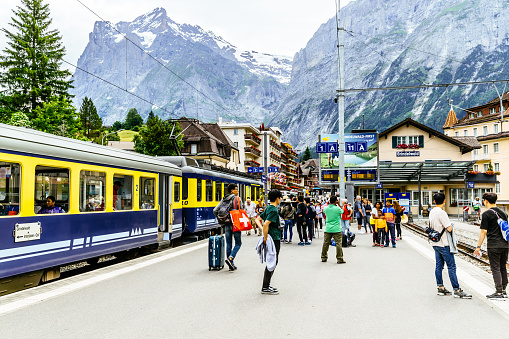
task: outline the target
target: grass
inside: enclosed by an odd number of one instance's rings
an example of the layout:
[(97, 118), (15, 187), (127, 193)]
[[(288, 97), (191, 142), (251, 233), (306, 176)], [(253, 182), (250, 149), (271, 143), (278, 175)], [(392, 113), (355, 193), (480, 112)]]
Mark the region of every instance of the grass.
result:
[(134, 136), (138, 134), (138, 132), (136, 132), (128, 130), (126, 130), (118, 132), (119, 138), (120, 136), (120, 141), (133, 141)]

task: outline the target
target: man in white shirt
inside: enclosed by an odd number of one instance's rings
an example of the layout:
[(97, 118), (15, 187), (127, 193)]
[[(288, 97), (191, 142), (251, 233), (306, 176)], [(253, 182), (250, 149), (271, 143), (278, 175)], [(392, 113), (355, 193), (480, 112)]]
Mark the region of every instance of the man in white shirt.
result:
[[(256, 206), (248, 197), (246, 200), (245, 206), (244, 208), (250, 220), (252, 226), (253, 226), (255, 234), (257, 234), (257, 230), (258, 228), (255, 222), (255, 220), (257, 216), (256, 210)], [(250, 231), (247, 231), (247, 235), (251, 235)]]
[(429, 223), (430, 227), (441, 234), (439, 242), (433, 242), (433, 248), (435, 252), (436, 262), (435, 274), (438, 287), (437, 295), (451, 295), (452, 293), (445, 288), (443, 284), (442, 273), (445, 263), (447, 264), (448, 272), (451, 283), (454, 290), (454, 297), (466, 299), (470, 299), (473, 297), (466, 293), (460, 288), (456, 272), (456, 267), (454, 255), (450, 250), (448, 238), (447, 234), (444, 232), (452, 232), (453, 228), (447, 214), (444, 210), (445, 202), (445, 194), (440, 192), (433, 195), (433, 199), (436, 206), (429, 212)]

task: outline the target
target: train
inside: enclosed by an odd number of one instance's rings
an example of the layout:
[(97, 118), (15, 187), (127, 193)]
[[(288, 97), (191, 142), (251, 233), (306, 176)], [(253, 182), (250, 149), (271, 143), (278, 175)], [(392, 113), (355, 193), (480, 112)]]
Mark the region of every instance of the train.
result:
[[(221, 229), (212, 211), (224, 195), (228, 184), (233, 183), (239, 185), (239, 194), (244, 200), (247, 196), (254, 200), (263, 194), (262, 183), (251, 175), (204, 163), (182, 156), (154, 157), (45, 133), (27, 128), (0, 124), (0, 296), (59, 278), (60, 267), (82, 261), (97, 262), (98, 258), (107, 255), (121, 256), (139, 249), (153, 250), (170, 245), (172, 241), (189, 235), (202, 238)], [(55, 206), (49, 207), (53, 199)]]

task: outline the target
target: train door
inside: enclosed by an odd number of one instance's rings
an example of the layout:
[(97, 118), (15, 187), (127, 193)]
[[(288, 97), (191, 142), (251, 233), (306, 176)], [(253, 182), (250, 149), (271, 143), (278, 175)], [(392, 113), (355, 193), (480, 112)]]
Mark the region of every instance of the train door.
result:
[(172, 231), (172, 222), (173, 218), (172, 214), (173, 188), (172, 176), (166, 175), (160, 175), (159, 180), (159, 187), (160, 197), (159, 202), (160, 224), (160, 231), (165, 233), (163, 235), (163, 240), (170, 240), (170, 235)]

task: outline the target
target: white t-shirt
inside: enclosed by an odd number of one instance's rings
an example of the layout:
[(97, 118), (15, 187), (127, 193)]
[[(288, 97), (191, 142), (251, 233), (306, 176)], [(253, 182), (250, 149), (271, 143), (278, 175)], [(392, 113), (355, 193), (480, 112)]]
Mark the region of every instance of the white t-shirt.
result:
[[(444, 228), (451, 226), (451, 223), (449, 219), (448, 215), (445, 211), (438, 207), (434, 207), (429, 214), (429, 219), (430, 227), (437, 231), (441, 233)], [(449, 246), (448, 238), (446, 232), (445, 234), (446, 230), (442, 235), (439, 242), (432, 242), (432, 245), (435, 246), (442, 247)]]
[(255, 204), (252, 202), (248, 205), (246, 201), (245, 206), (245, 210), (249, 218), (252, 218), (257, 216), (256, 209), (256, 204)]

